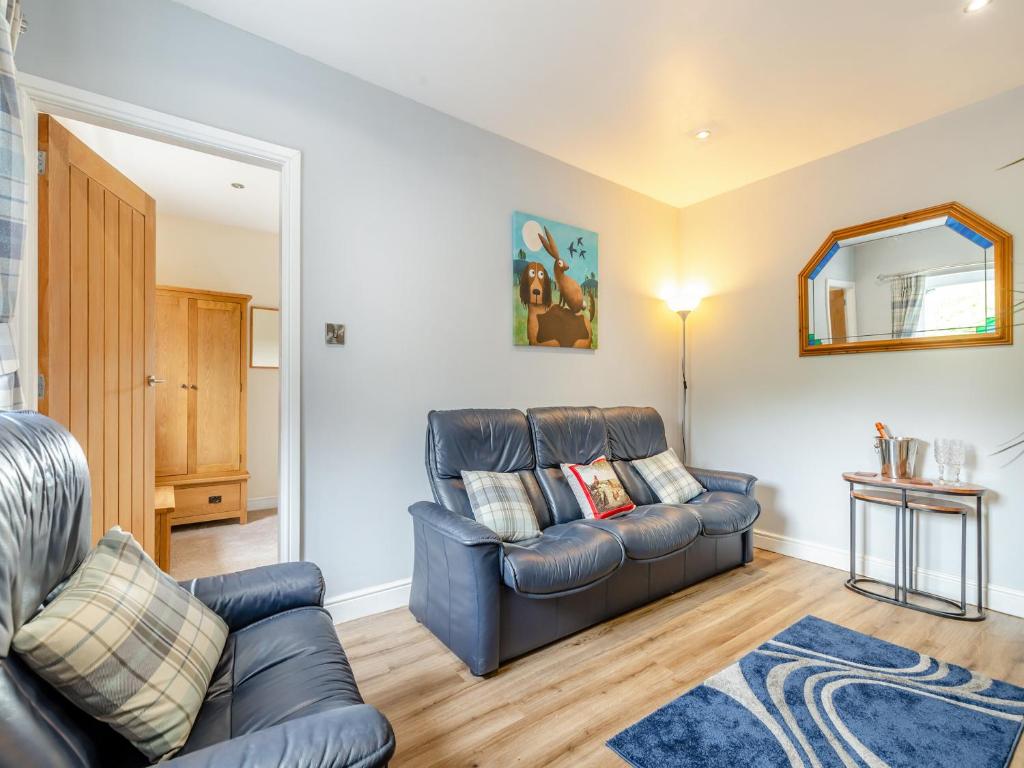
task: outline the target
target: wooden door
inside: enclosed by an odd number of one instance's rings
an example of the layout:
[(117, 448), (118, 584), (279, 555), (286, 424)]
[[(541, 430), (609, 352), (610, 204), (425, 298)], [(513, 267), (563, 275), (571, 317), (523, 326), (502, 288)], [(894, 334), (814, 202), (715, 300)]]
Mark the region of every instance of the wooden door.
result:
[(831, 342), (835, 344), (846, 343), (847, 339), (846, 301), (845, 290), (841, 288), (830, 288), (829, 293), (829, 309)]
[(190, 347), (192, 378), (195, 388), (190, 392), (193, 400), (191, 428), (195, 453), (193, 473), (210, 473), (238, 471), (244, 466), (244, 436), (242, 432), (245, 404), (241, 371), (244, 338), (243, 305), (236, 301), (221, 301), (205, 299), (190, 299), (190, 334), (193, 340)]
[(189, 343), (188, 335), (189, 301), (187, 296), (158, 290), (156, 296), (156, 352), (157, 370), (166, 383), (156, 389), (156, 448), (155, 471), (157, 477), (183, 475), (188, 472)]
[(155, 201), (48, 115), (40, 114), (38, 131), (39, 149), (45, 153), (45, 171), (39, 179), (39, 373), (44, 379), (38, 409), (68, 427), (86, 452), (92, 485), (92, 537), (94, 541), (115, 524), (132, 533), (150, 554), (154, 553), (155, 523), (153, 511), (155, 426), (155, 394), (146, 377), (154, 374)]

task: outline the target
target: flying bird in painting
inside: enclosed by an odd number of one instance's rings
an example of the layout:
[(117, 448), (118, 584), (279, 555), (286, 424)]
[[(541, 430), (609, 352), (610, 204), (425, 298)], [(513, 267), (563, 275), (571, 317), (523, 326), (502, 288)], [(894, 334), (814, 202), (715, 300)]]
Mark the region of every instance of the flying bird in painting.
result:
[(581, 250), (583, 247), (583, 237), (579, 236), (577, 239), (576, 243), (579, 247)]
[(574, 243), (570, 242), (568, 249), (571, 258), (575, 258), (576, 252), (576, 248)]

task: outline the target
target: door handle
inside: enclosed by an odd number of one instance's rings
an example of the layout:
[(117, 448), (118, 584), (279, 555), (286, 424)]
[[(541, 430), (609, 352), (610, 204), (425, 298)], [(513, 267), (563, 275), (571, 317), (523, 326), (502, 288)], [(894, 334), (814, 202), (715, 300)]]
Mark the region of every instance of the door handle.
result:
[(187, 390), (189, 387), (189, 385), (184, 383), (183, 382), (180, 386), (181, 389)]
[(198, 390), (198, 386), (194, 384), (190, 384), (192, 385), (189, 385), (189, 388), (193, 390)]
[(161, 384), (165, 383), (165, 380), (156, 378), (153, 374), (147, 376), (146, 381), (147, 385), (151, 387)]

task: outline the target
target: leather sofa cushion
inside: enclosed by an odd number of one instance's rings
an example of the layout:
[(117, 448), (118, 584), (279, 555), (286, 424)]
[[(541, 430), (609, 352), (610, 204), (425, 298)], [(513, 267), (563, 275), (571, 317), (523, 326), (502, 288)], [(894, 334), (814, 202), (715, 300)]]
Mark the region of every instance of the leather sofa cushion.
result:
[(586, 524), (607, 530), (620, 540), (628, 558), (632, 560), (645, 560), (656, 559), (684, 549), (696, 540), (701, 532), (701, 523), (694, 511), (683, 506), (651, 504), (608, 519), (591, 521)]
[(549, 526), (539, 538), (517, 544), (503, 544), (502, 573), (504, 584), (521, 594), (536, 596), (554, 595), (584, 588), (605, 578), (619, 568), (624, 558), (622, 547), (614, 536), (607, 532), (581, 522)]
[(651, 488), (629, 460), (613, 460), (611, 463), (627, 493), (637, 506), (642, 506), (659, 503)]
[(281, 723), (325, 711), (363, 703), (352, 673), (328, 612), (318, 607), (304, 607), (274, 615), (230, 634), (202, 706), (181, 754), (186, 754), (229, 739), (262, 730)]
[(658, 411), (650, 407), (628, 407), (603, 408), (607, 430), (609, 450), (609, 459), (626, 461), (651, 457), (667, 450), (664, 423)]
[(690, 501), (685, 507), (691, 508), (701, 519), (704, 533), (710, 535), (724, 535), (740, 532), (753, 525), (760, 513), (760, 505), (756, 500), (748, 496), (728, 491), (713, 491), (703, 493)]
[(427, 470), (435, 500), (452, 511), (472, 520), (473, 514), (461, 475), (462, 470), (472, 470), (519, 474), (532, 504), (537, 521), (542, 530), (552, 522), (541, 490), (532, 471), (535, 463), (529, 426), (526, 415), (516, 409), (467, 409), (450, 411), (431, 411), (428, 415), (427, 448)]
[(603, 412), (597, 407), (546, 407), (529, 409), (527, 413), (531, 426), (537, 466), (543, 468), (557, 467), (564, 463), (588, 464), (608, 453), (607, 434)]
[(561, 464), (588, 464), (607, 453), (607, 436), (602, 411), (595, 407), (547, 407), (527, 410), (537, 463), (535, 473), (553, 523), (559, 524), (581, 519), (583, 516), (578, 503), (560, 467)]
[(458, 478), (463, 470), (479, 470), (503, 473), (510, 473), (533, 468), (535, 464), (527, 418), (522, 412), (512, 409), (464, 409), (451, 411), (431, 411), (428, 416), (429, 455), (431, 462), (431, 474), (438, 478)]

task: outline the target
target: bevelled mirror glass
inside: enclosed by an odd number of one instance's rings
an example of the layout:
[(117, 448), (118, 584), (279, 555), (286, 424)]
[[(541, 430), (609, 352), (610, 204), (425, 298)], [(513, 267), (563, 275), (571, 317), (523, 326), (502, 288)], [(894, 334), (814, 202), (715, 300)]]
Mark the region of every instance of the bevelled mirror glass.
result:
[(950, 203), (835, 231), (825, 241), (799, 276), (800, 354), (805, 355), (1012, 343), (1012, 236), (958, 203)]

